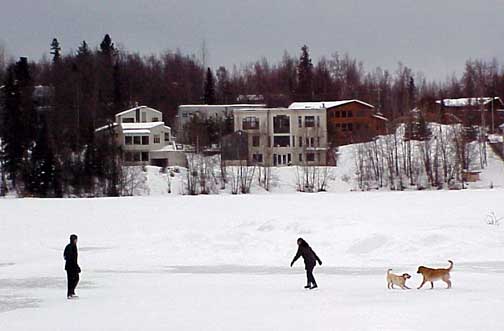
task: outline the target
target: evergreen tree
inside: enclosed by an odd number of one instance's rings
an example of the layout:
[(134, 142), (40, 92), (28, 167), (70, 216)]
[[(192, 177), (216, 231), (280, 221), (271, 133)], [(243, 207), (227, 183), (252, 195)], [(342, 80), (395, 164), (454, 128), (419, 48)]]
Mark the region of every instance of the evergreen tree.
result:
[(213, 74), (210, 68), (207, 68), (206, 77), (204, 87), (204, 99), (205, 103), (211, 105), (211, 104), (215, 104), (215, 83)]
[(409, 104), (408, 105), (410, 110), (414, 109), (416, 106), (416, 88), (414, 80), (415, 79), (411, 76), (408, 83), (408, 100)]
[(61, 48), (59, 43), (57, 39), (55, 37), (52, 41), (51, 46), (51, 55), (53, 55), (53, 63), (55, 63), (61, 61)]
[(77, 58), (82, 57), (86, 58), (90, 56), (91, 54), (91, 52), (88, 45), (86, 41), (84, 39), (78, 48), (77, 53)]
[(55, 192), (56, 170), (56, 161), (50, 143), (47, 125), (45, 121), (43, 121), (31, 155), (31, 163), (29, 179), (27, 186), (28, 190), (34, 195), (40, 197), (44, 197), (53, 196)]
[(4, 88), (4, 106), (5, 114), (2, 133), (2, 139), (4, 162), (4, 169), (9, 175), (12, 181), (13, 187), (17, 188), (18, 177), (21, 173), (26, 156), (33, 140), (33, 136), (35, 124), (35, 117), (33, 113), (32, 100), (33, 87), (31, 81), (28, 64), (26, 58), (22, 58), (14, 65), (9, 66), (6, 80)]
[(304, 45), (301, 50), (301, 55), (299, 60), (298, 69), (298, 83), (297, 96), (299, 99), (299, 101), (311, 101), (313, 98), (313, 66), (312, 61), (309, 55), (308, 46)]

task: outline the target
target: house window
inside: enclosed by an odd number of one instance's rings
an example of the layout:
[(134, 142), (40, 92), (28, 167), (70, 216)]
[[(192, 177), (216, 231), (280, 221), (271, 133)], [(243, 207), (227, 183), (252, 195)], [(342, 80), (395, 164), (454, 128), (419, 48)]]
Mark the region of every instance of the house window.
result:
[(287, 155), (287, 161), (289, 165), (292, 161), (292, 157), (290, 153), (288, 154)]
[(302, 116), (298, 116), (298, 128), (302, 128)]
[(259, 129), (259, 119), (256, 117), (245, 117), (242, 122), (242, 126), (243, 130), (255, 130)]
[(159, 118), (157, 117), (153, 117), (152, 120), (152, 122), (158, 122), (159, 120)]
[(169, 142), (170, 140), (170, 134), (168, 133), (164, 133), (164, 138), (165, 142)]
[(289, 116), (285, 115), (278, 115), (273, 118), (274, 133), (290, 133), (290, 120)]
[(127, 162), (131, 162), (133, 159), (132, 153), (130, 152), (125, 152), (124, 157), (125, 161)]
[(132, 145), (133, 143), (133, 137), (131, 136), (125, 136), (125, 144), (128, 145)]
[(150, 161), (149, 160), (149, 156), (148, 154), (150, 153), (146, 152), (141, 152), (141, 161), (146, 162)]
[(182, 115), (183, 118), (187, 118), (188, 117), (188, 113), (187, 112), (183, 112)]
[(346, 118), (347, 116), (347, 112), (346, 111), (342, 111), (341, 114), (342, 112), (341, 117)]
[(310, 139), (310, 146), (313, 147), (314, 147), (314, 139), (312, 136)]
[(347, 117), (353, 117), (353, 115), (352, 111), (347, 111)]
[(305, 127), (315, 127), (315, 117), (313, 116), (305, 116)]
[(274, 147), (286, 147), (290, 146), (290, 136), (275, 136), (274, 139)]
[(317, 146), (320, 147), (320, 137), (317, 137)]
[(154, 142), (155, 144), (159, 144), (160, 142), (160, 135), (154, 135)]
[(122, 118), (122, 123), (134, 123), (134, 118)]
[(348, 125), (348, 131), (353, 131), (353, 124), (352, 123), (348, 123), (347, 127)]
[(260, 136), (254, 135), (256, 136), (252, 136), (252, 146), (255, 147), (259, 147), (260, 145)]
[(310, 145), (310, 141), (308, 137), (306, 137), (306, 146), (309, 147)]
[(293, 147), (296, 147), (296, 137), (294, 136), (292, 136), (292, 143)]
[(147, 122), (147, 118), (146, 114), (147, 116), (146, 112), (142, 112), (141, 114), (142, 122), (143, 123)]
[(301, 137), (299, 137), (299, 147), (303, 147), (303, 138)]
[(141, 160), (141, 153), (136, 152), (131, 154), (133, 154), (133, 161), (136, 162), (140, 162)]
[(134, 135), (133, 140), (134, 145), (140, 145), (141, 143), (141, 137), (139, 136), (135, 136)]
[(340, 118), (341, 114), (340, 116), (340, 111), (336, 111), (335, 113), (335, 117), (338, 118)]
[(149, 145), (149, 136), (143, 136), (141, 137), (142, 143), (142, 145)]
[(303, 162), (303, 154), (299, 154), (299, 162)]
[(253, 154), (252, 158), (255, 163), (262, 163), (263, 161), (263, 155), (261, 154)]
[(314, 162), (315, 160), (315, 153), (308, 153), (307, 152), (306, 157), (307, 162)]
[(347, 124), (346, 123), (342, 123), (341, 125), (342, 131), (347, 131)]
[(317, 127), (320, 127), (320, 116), (317, 116)]

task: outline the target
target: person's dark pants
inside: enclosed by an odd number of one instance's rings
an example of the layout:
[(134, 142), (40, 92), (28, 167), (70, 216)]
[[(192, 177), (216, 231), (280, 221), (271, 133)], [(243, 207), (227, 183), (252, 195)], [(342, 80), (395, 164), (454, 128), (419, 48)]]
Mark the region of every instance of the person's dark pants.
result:
[(75, 289), (79, 281), (79, 273), (74, 271), (68, 271), (67, 269), (67, 279), (68, 285), (67, 296), (75, 295)]
[(317, 285), (315, 279), (313, 275), (313, 271), (315, 266), (306, 266), (307, 284), (308, 285), (312, 284), (312, 285), (316, 286)]

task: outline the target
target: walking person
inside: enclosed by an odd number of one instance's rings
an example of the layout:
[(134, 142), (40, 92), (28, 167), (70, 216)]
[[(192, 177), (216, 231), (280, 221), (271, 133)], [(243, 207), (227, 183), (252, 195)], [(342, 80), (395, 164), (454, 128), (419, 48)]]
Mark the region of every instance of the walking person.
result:
[(298, 250), (296, 254), (291, 263), (291, 268), (297, 260), (301, 257), (303, 257), (305, 265), (306, 272), (307, 278), (307, 284), (304, 288), (310, 289), (314, 289), (318, 287), (314, 277), (313, 272), (315, 266), (317, 261), (322, 266), (322, 262), (306, 241), (302, 238), (298, 238), (297, 242), (298, 246)]
[(75, 289), (79, 281), (79, 274), (81, 270), (78, 264), (78, 254), (77, 243), (78, 237), (73, 233), (70, 237), (70, 242), (65, 248), (64, 253), (65, 265), (65, 269), (67, 273), (67, 283), (68, 281), (67, 297), (68, 299), (79, 298), (75, 293)]

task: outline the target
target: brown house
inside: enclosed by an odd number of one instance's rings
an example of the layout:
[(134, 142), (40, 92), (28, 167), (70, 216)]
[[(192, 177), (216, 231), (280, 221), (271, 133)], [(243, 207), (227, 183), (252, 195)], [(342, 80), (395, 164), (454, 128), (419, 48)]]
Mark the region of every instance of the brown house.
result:
[(443, 123), (461, 123), (467, 126), (471, 126), (475, 125), (488, 127), (492, 132), (504, 123), (504, 104), (499, 97), (479, 97), (475, 98), (467, 98), (449, 99), (437, 100), (436, 102), (439, 108)]
[(359, 100), (344, 100), (340, 101), (314, 102), (305, 102), (293, 103), (289, 108), (301, 109), (308, 108), (324, 108), (327, 112), (327, 119), (328, 141), (332, 147), (349, 144), (369, 141), (375, 137), (386, 133), (386, 125), (388, 121), (382, 114), (376, 111), (374, 106)]

